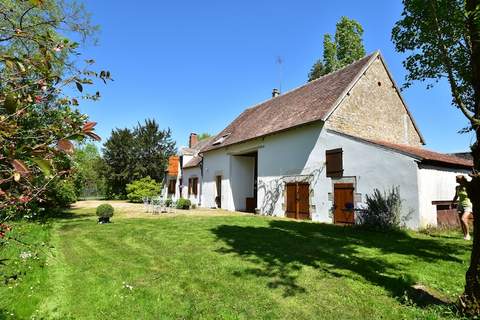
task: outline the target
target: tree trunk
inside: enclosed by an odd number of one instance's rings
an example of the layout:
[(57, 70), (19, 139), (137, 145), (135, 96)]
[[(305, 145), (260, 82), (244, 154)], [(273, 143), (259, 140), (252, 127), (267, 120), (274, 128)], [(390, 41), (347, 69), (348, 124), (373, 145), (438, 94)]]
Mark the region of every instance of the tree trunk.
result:
[[(476, 141), (472, 147), (472, 153), (474, 160), (474, 167), (473, 178), (468, 187), (468, 193), (473, 205), (474, 223), (474, 231), (473, 242), (470, 265), (466, 275), (466, 282), (465, 291), (461, 299), (462, 305), (465, 309), (466, 313), (473, 315), (480, 315), (480, 127), (476, 123), (472, 124), (476, 134)], [(471, 62), (472, 72), (472, 83), (474, 90), (474, 119), (480, 119), (480, 22), (475, 20), (474, 15), (470, 14), (468, 21), (468, 27), (472, 48)], [(480, 5), (480, 0), (466, 0), (466, 10), (471, 13), (475, 12)]]

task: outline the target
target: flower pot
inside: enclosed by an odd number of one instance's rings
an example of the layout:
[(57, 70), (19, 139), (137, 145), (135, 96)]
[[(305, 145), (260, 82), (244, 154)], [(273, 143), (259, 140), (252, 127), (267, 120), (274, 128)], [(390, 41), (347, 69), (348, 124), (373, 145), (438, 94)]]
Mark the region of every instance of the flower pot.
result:
[(98, 219), (98, 223), (101, 224), (110, 223), (110, 217), (99, 217)]

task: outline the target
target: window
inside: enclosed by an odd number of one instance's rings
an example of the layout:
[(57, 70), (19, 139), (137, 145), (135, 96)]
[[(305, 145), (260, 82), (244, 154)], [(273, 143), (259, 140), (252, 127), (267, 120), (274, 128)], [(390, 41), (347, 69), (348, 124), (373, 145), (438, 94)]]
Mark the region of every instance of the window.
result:
[(327, 150), (326, 153), (326, 173), (327, 177), (336, 178), (342, 177), (343, 175), (343, 151), (340, 147), (339, 149)]
[(174, 180), (169, 180), (168, 191), (169, 194), (175, 194), (176, 181)]
[(195, 197), (198, 195), (198, 178), (196, 177), (192, 178), (189, 178), (188, 183), (188, 195), (189, 197), (192, 193)]
[(217, 145), (222, 144), (225, 140), (230, 134), (228, 133), (223, 135), (220, 138), (215, 141), (214, 141), (212, 145)]

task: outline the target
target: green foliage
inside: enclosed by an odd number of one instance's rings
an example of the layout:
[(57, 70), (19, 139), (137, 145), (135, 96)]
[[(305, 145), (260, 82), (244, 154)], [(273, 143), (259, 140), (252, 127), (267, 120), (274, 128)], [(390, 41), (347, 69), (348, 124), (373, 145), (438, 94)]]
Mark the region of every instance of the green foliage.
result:
[(96, 209), (96, 215), (101, 218), (110, 218), (113, 216), (114, 212), (114, 208), (109, 204), (100, 204)]
[(138, 179), (148, 176), (157, 181), (163, 181), (169, 157), (175, 153), (175, 144), (172, 139), (170, 129), (165, 130), (161, 130), (155, 120), (146, 119), (144, 124), (139, 124), (131, 130), (129, 129), (118, 129), (113, 131), (111, 136), (104, 145), (105, 177), (107, 186), (108, 194), (125, 195), (126, 185)]
[[(38, 1), (16, 1), (6, 0), (0, 2), (0, 87), (0, 213), (9, 212), (9, 216), (22, 215), (44, 204), (49, 190), (55, 179), (65, 179), (71, 172), (70, 162), (65, 160), (74, 152), (73, 141), (83, 141), (88, 138), (100, 140), (94, 132), (95, 122), (88, 122), (88, 117), (77, 109), (78, 101), (82, 99), (98, 100), (99, 92), (89, 93), (85, 87), (93, 83), (93, 79), (99, 78), (105, 81), (110, 78), (109, 73), (102, 71), (100, 75), (91, 70), (92, 60), (85, 61), (85, 65), (77, 60), (79, 44), (65, 35), (74, 38), (79, 36), (83, 40), (91, 36), (96, 29), (90, 25), (89, 16), (82, 7), (73, 2), (65, 2), (60, 0)], [(78, 95), (69, 96), (65, 95), (67, 86), (82, 87)]]
[(308, 75), (308, 81), (314, 80), (326, 74), (330, 73), (347, 65), (365, 56), (365, 50), (362, 39), (363, 33), (363, 27), (356, 21), (343, 16), (336, 25), (335, 38), (333, 42), (331, 34), (325, 34), (323, 42), (323, 60), (318, 60), (313, 66)]
[(69, 180), (56, 180), (50, 183), (47, 190), (46, 199), (46, 205), (50, 208), (66, 208), (77, 201), (77, 196), (75, 191), (75, 187), (73, 182)]
[(401, 224), (402, 201), (400, 196), (399, 187), (393, 187), (391, 190), (382, 192), (375, 188), (372, 195), (366, 195), (366, 204), (367, 208), (361, 212), (359, 216), (360, 224), (368, 228), (384, 231), (394, 230), (400, 228)]
[[(474, 58), (470, 49), (472, 38), (469, 28), (469, 19), (476, 13), (469, 13), (466, 7), (466, 0), (440, 0), (429, 2), (427, 6), (423, 0), (403, 0), (404, 9), (401, 20), (396, 23), (392, 31), (392, 39), (398, 52), (411, 52), (403, 63), (408, 72), (406, 79), (405, 87), (409, 87), (413, 81), (422, 81), (431, 80), (428, 89), (443, 78), (448, 78), (452, 91), (453, 104), (457, 107), (466, 109), (469, 113), (477, 113), (478, 121), (480, 117), (480, 110), (475, 110), (475, 96), (474, 72), (472, 68)], [(477, 34), (480, 34), (480, 27), (477, 23)], [(476, 14), (480, 14), (478, 8)]]
[(186, 209), (186, 210), (190, 209), (191, 203), (192, 202), (188, 199), (180, 198), (181, 199), (177, 200), (176, 208), (179, 209)]
[(174, 201), (170, 198), (167, 198), (165, 201), (165, 206), (170, 207), (172, 206), (173, 202)]
[(206, 132), (199, 134), (197, 137), (199, 141), (207, 139), (212, 137), (213, 136), (209, 133)]
[(127, 197), (129, 201), (136, 203), (141, 203), (144, 197), (150, 197), (155, 196), (159, 194), (161, 189), (161, 185), (153, 179), (148, 176), (146, 177), (135, 181), (131, 183), (126, 186)]
[(97, 147), (93, 143), (89, 143), (76, 149), (73, 156), (73, 165), (74, 171), (72, 179), (73, 179), (75, 186), (77, 197), (83, 198), (92, 197), (100, 197), (105, 196), (105, 179), (103, 176), (103, 170), (104, 166), (102, 157), (101, 157)]

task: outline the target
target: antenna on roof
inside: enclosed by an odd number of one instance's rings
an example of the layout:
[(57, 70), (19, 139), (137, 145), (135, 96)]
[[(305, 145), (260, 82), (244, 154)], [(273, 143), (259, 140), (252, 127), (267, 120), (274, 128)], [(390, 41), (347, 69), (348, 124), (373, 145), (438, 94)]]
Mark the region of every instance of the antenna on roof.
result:
[(278, 73), (279, 79), (278, 77), (279, 85), (279, 91), (281, 94), (282, 90), (282, 68), (284, 60), (283, 59), (281, 56), (277, 56), (276, 61), (277, 66), (278, 64)]

